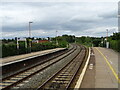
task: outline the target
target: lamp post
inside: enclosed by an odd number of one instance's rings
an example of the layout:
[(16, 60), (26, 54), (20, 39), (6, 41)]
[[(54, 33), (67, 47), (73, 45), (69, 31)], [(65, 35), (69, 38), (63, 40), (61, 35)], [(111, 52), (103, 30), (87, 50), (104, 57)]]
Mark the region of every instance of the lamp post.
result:
[(120, 33), (120, 10), (118, 10), (118, 14), (119, 12), (118, 17), (118, 33)]
[(30, 53), (31, 51), (31, 23), (32, 23), (34, 22), (29, 22), (29, 41)]
[(108, 29), (106, 29), (107, 32), (106, 37), (106, 42), (108, 39)]
[(57, 37), (57, 33), (58, 31), (56, 29), (56, 45), (58, 45)]

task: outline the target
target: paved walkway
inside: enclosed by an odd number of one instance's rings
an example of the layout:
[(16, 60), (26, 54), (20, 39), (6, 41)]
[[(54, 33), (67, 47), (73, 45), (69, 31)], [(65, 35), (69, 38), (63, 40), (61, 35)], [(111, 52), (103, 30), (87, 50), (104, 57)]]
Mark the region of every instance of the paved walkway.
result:
[(42, 55), (49, 53), (50, 53), (64, 49), (65, 48), (56, 48), (54, 49), (44, 50), (42, 51), (34, 52), (26, 54), (19, 55), (15, 56), (13, 56), (2, 58), (2, 64), (6, 63), (11, 62), (22, 59), (34, 56), (35, 56), (39, 55), (37, 56)]
[[(94, 47), (93, 50), (94, 50), (95, 58), (95, 70), (93, 67), (93, 70), (90, 70), (88, 69), (85, 76), (83, 80), (83, 83), (81, 87), (84, 88), (118, 88), (118, 83), (120, 83), (120, 81), (118, 77), (119, 70), (118, 69), (118, 55), (120, 55), (120, 54), (116, 52), (111, 49), (109, 49), (98, 47)], [(90, 80), (91, 78), (96, 79), (91, 82)], [(91, 73), (95, 72), (95, 74), (94, 75)], [(87, 75), (92, 75), (91, 77)], [(87, 84), (92, 84), (90, 85), (85, 85)], [(86, 81), (87, 78), (87, 83)], [(88, 67), (89, 69), (89, 66)]]
[(118, 60), (118, 54), (112, 50), (110, 49), (103, 48), (97, 47), (99, 48), (93, 48), (95, 53), (96, 64), (96, 68), (95, 71), (96, 69), (95, 73), (96, 71), (95, 80), (95, 88), (118, 88), (118, 84), (117, 80), (118, 74), (117, 72), (118, 68), (117, 70), (118, 66), (118, 62), (117, 64)]
[[(95, 88), (95, 56), (93, 50), (91, 50), (90, 57), (90, 58), (86, 72), (81, 85), (81, 88), (91, 88)], [(95, 89), (93, 89), (93, 90), (94, 90)]]

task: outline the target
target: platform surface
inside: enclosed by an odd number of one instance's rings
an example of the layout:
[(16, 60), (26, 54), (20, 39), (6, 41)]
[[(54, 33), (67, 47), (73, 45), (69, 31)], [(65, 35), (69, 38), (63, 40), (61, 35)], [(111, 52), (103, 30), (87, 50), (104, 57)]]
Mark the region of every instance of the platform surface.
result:
[(28, 58), (34, 56), (38, 56), (50, 53), (61, 50), (66, 49), (64, 48), (56, 48), (54, 49), (44, 50), (42, 51), (34, 52), (26, 54), (19, 55), (7, 57), (1, 59), (1, 63), (4, 64), (16, 61), (22, 59)]
[(103, 48), (97, 47), (99, 48), (94, 48), (96, 63), (96, 67), (95, 71), (96, 69), (95, 73), (96, 71), (95, 78), (95, 88), (118, 88), (118, 79), (117, 81), (118, 73), (118, 53), (110, 49)]
[(119, 70), (118, 69), (118, 58), (119, 60), (118, 55), (119, 57), (120, 53), (113, 51), (115, 50), (109, 49), (108, 49), (100, 47), (93, 47), (95, 59), (95, 64), (93, 68), (94, 69), (88, 69), (90, 68), (89, 65), (91, 64), (89, 64), (85, 75), (82, 83), (81, 88), (118, 88), (118, 86), (120, 82), (119, 78), (118, 77)]

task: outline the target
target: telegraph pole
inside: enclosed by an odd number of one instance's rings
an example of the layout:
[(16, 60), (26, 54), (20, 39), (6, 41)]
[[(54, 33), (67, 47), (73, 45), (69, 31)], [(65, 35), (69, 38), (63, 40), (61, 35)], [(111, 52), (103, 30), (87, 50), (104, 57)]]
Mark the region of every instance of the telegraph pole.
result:
[(108, 39), (108, 29), (106, 29), (107, 32), (106, 37), (106, 42)]

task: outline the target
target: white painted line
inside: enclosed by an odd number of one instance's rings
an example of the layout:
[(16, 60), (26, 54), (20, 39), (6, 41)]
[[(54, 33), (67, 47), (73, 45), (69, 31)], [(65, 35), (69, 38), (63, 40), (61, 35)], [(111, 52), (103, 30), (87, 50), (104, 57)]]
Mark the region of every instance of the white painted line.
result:
[(89, 62), (90, 56), (90, 47), (89, 49), (89, 54), (85, 65), (79, 78), (74, 88), (74, 90), (79, 90), (80, 87), (85, 73)]
[(91, 53), (91, 55), (94, 55), (94, 53)]
[(88, 68), (92, 70), (93, 68), (92, 67)]
[(91, 66), (93, 66), (92, 62), (90, 65)]
[(112, 64), (113, 64), (111, 60), (110, 62)]
[(89, 67), (89, 69), (93, 69), (93, 64), (90, 64)]

